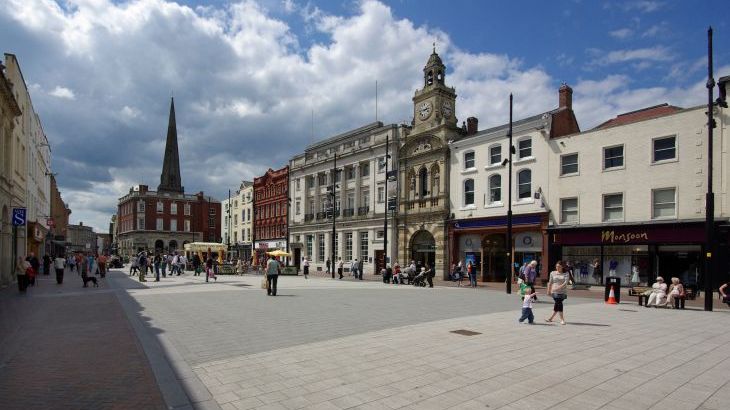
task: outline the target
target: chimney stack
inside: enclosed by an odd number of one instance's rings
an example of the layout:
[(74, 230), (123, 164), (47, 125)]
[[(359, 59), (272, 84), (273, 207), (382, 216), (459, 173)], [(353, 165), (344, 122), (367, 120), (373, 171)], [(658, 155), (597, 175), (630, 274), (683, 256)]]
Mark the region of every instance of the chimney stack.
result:
[(565, 83), (563, 83), (559, 89), (559, 108), (563, 108), (572, 109), (572, 95), (573, 91), (572, 88)]
[(478, 119), (475, 117), (468, 117), (467, 120), (467, 135), (473, 135), (477, 133), (478, 129)]

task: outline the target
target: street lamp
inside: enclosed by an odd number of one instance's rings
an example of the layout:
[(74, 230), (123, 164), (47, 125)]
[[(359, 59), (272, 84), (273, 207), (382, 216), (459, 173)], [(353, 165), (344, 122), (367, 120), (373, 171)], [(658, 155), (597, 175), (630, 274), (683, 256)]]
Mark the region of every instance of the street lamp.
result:
[(384, 188), (385, 192), (385, 201), (384, 224), (384, 255), (383, 260), (384, 264), (383, 268), (387, 269), (388, 259), (388, 216), (390, 209), (390, 200), (388, 194), (388, 184), (389, 180), (388, 169), (388, 161), (390, 157), (389, 150), (389, 132), (386, 135), (386, 144), (385, 167), (385, 184)]
[(506, 256), (508, 267), (508, 274), (506, 280), (506, 293), (511, 294), (512, 292), (511, 285), (513, 273), (512, 256), (512, 200), (512, 158), (515, 151), (513, 144), (513, 126), (512, 122), (513, 110), (513, 96), (510, 92), (509, 101), (509, 126), (508, 135), (509, 141), (508, 158), (502, 163), (507, 162), (508, 166), (508, 201), (507, 224), (507, 249)]
[(337, 184), (336, 186), (337, 172), (336, 159), (337, 155), (335, 151), (333, 159), (332, 180), (330, 190), (330, 207), (332, 214), (332, 226), (331, 249), (331, 275), (333, 280), (335, 277), (335, 249), (336, 223), (336, 214), (335, 210), (336, 206), (336, 192)]

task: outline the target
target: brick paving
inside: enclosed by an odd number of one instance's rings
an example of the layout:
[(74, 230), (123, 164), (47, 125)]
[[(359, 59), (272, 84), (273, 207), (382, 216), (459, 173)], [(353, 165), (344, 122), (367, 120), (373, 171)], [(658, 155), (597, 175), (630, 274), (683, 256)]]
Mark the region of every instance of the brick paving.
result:
[(10, 409), (166, 409), (163, 399), (144, 353), (113, 291), (107, 287), (106, 279), (99, 279), (99, 288), (84, 288), (78, 275), (66, 273), (63, 285), (56, 285), (54, 276), (39, 276), (37, 286), (29, 289), (26, 295), (19, 295), (16, 286), (0, 290), (0, 377), (0, 408)]

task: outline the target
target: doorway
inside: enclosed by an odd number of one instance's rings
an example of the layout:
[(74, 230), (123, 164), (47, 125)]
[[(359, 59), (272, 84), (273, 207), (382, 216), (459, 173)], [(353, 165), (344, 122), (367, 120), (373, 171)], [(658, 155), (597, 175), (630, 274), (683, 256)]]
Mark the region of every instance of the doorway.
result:
[(509, 268), (506, 258), (505, 241), (505, 234), (491, 234), (485, 236), (481, 239), (483, 258), (483, 262), (482, 281), (488, 281), (501, 282), (505, 281)]
[(375, 250), (375, 274), (379, 274), (384, 267), (385, 269), (385, 252), (382, 250)]
[[(300, 270), (301, 262), (301, 248), (294, 248), (294, 265), (298, 271)], [(307, 255), (307, 258), (310, 259), (309, 261), (311, 265), (311, 256)]]
[(436, 250), (434, 238), (430, 232), (422, 230), (414, 234), (411, 240), (411, 259), (416, 262), (417, 266), (427, 264), (433, 269), (435, 262), (435, 256)]

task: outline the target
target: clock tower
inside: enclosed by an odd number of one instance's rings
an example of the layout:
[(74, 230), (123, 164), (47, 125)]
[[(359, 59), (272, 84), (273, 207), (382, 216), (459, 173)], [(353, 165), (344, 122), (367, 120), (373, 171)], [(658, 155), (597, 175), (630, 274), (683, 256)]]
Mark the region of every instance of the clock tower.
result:
[(446, 86), (446, 67), (434, 48), (423, 70), (423, 88), (416, 90), (413, 100), (414, 106), (412, 127), (405, 130), (399, 150), (399, 160), (398, 173), (399, 180), (398, 241), (398, 261), (405, 263), (412, 261), (430, 266), (436, 274), (446, 278), (448, 274), (446, 251), (446, 221), (449, 216), (449, 193), (448, 186), (449, 152), (448, 141), (460, 139), (461, 131), (457, 126), (455, 111), (456, 94), (454, 88)]

